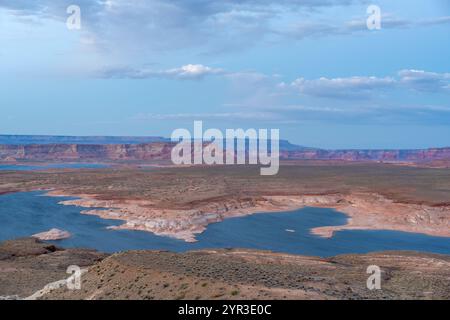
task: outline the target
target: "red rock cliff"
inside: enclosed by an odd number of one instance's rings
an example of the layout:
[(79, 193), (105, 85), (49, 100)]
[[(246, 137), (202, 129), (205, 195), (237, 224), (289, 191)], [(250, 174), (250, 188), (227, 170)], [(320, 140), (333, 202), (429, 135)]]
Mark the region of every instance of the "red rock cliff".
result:
[[(45, 144), (23, 145), (0, 145), (0, 161), (19, 161), (23, 160), (40, 161), (102, 161), (109, 160), (113, 161), (122, 160), (170, 160), (171, 150), (174, 144), (162, 142), (156, 142), (145, 144), (111, 144), (107, 145), (95, 144)], [(299, 160), (307, 159), (310, 160), (335, 160), (358, 161), (393, 161), (416, 162), (424, 162), (442, 160), (450, 160), (450, 148), (439, 148), (419, 150), (326, 150), (306, 148), (299, 148), (295, 150), (284, 150), (281, 148), (280, 154), (282, 159)]]

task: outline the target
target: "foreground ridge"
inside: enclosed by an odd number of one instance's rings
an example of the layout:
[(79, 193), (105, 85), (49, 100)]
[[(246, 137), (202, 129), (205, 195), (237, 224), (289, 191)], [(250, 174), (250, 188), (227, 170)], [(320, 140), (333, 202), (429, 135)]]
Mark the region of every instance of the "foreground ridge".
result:
[[(450, 299), (450, 256), (405, 252), (383, 252), (360, 255), (344, 255), (325, 259), (276, 253), (264, 251), (232, 249), (228, 250), (207, 250), (178, 253), (162, 251), (128, 251), (108, 256), (91, 250), (79, 249), (60, 249), (34, 239), (21, 239), (0, 244), (0, 296), (23, 298), (40, 291), (38, 299), (314, 299)], [(82, 277), (81, 290), (69, 290), (62, 285), (53, 290), (39, 291), (48, 284), (66, 278), (63, 270), (68, 264), (78, 264), (89, 270)], [(370, 265), (379, 265), (382, 271), (381, 290), (368, 290), (366, 286), (367, 275), (366, 268)], [(55, 268), (55, 261), (60, 267)], [(33, 276), (39, 272), (39, 277)]]

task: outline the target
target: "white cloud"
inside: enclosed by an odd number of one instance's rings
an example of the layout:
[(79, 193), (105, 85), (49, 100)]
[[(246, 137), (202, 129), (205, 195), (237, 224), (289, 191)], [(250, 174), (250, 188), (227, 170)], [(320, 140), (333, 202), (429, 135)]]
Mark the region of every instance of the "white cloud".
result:
[(409, 69), (411, 70), (402, 70), (398, 73), (402, 84), (410, 88), (420, 91), (448, 91), (450, 87), (450, 73), (446, 73), (426, 72), (428, 71)]
[(270, 112), (260, 112), (256, 111), (254, 112), (235, 112), (201, 113), (174, 113), (166, 114), (146, 113), (142, 113), (137, 115), (132, 118), (135, 120), (143, 120), (141, 121), (150, 120), (231, 120), (229, 121), (238, 120), (271, 120), (278, 119), (280, 115)]
[(179, 68), (171, 69), (166, 71), (165, 74), (176, 77), (184, 79), (185, 78), (189, 79), (190, 78), (200, 78), (209, 75), (222, 74), (225, 72), (221, 69), (208, 67), (200, 64), (188, 64)]
[(301, 93), (307, 95), (320, 97), (341, 98), (361, 98), (366, 97), (371, 94), (376, 90), (389, 88), (396, 83), (395, 79), (388, 77), (383, 78), (354, 76), (355, 77), (343, 78), (328, 78), (322, 77), (318, 79), (310, 80), (299, 78), (295, 80), (291, 83), (291, 87), (296, 88)]
[[(337, 6), (349, 6), (356, 3), (364, 3), (365, 0), (178, 0), (78, 0), (74, 2), (81, 8), (83, 32), (96, 39), (90, 42), (110, 55), (124, 53), (150, 54), (155, 51), (194, 48), (202, 52), (221, 52), (246, 47), (273, 34), (272, 25), (276, 22), (282, 22), (285, 12), (314, 12)], [(13, 15), (51, 19), (63, 22), (67, 19), (66, 9), (69, 5), (74, 4), (73, 0), (0, 0), (0, 9), (5, 9)]]
[(293, 89), (302, 95), (323, 98), (348, 99), (355, 99), (368, 98), (385, 91), (402, 88), (406, 88), (419, 91), (436, 92), (441, 91), (450, 93), (450, 73), (440, 73), (411, 69), (399, 70), (397, 77), (387, 76), (383, 77), (369, 76), (357, 76), (332, 78), (322, 77), (315, 79), (307, 79), (300, 77), (289, 83), (279, 81), (281, 75), (271, 75), (250, 71), (242, 71), (234, 72), (198, 64), (188, 64), (180, 67), (158, 70), (146, 68), (134, 68), (130, 67), (118, 68), (105, 68), (97, 72), (94, 76), (104, 78), (125, 78), (136, 79), (163, 78), (179, 80), (199, 80), (209, 76), (221, 76), (229, 81), (234, 96), (240, 99), (240, 102), (229, 102), (229, 104), (255, 105), (266, 102), (271, 102), (275, 103), (274, 98), (285, 94), (287, 90)]
[(128, 78), (135, 79), (158, 78), (180, 79), (185, 80), (196, 80), (201, 79), (207, 76), (214, 75), (224, 74), (224, 69), (208, 67), (201, 64), (188, 64), (180, 67), (164, 70), (156, 70), (141, 68), (142, 69), (124, 68), (106, 68), (100, 71), (97, 75), (104, 78)]
[(411, 69), (409, 70), (402, 70), (398, 72), (398, 77), (391, 77), (357, 76), (342, 78), (328, 78), (324, 77), (309, 80), (301, 77), (288, 84), (282, 82), (277, 85), (281, 88), (294, 88), (304, 95), (322, 98), (352, 99), (359, 98), (368, 98), (385, 91), (404, 88), (411, 89), (418, 91), (435, 92), (450, 92), (450, 73), (438, 73)]
[[(81, 9), (83, 26), (80, 32), (85, 46), (98, 50), (97, 52), (106, 53), (113, 63), (118, 60), (122, 61), (127, 58), (141, 59), (140, 63), (145, 63), (156, 57), (160, 52), (191, 49), (199, 53), (220, 53), (245, 48), (264, 41), (269, 42), (280, 40), (302, 39), (306, 37), (322, 37), (367, 31), (365, 9), (367, 0), (207, 0), (76, 0)], [(0, 0), (0, 10), (5, 9), (12, 15), (23, 18), (44, 18), (64, 22), (67, 18), (66, 8), (74, 2), (70, 0), (36, 0), (32, 1), (22, 0)], [(450, 23), (450, 16), (437, 17), (417, 20), (397, 18), (383, 14), (382, 29), (428, 26)], [(337, 22), (333, 10), (339, 6), (347, 8), (353, 5), (361, 5), (361, 17), (347, 22)], [(299, 22), (291, 26), (292, 21)], [(328, 16), (326, 20), (321, 19)]]
[[(342, 23), (338, 23), (331, 21), (324, 21), (320, 22), (314, 21), (303, 21), (296, 24), (285, 30), (279, 30), (275, 32), (280, 35), (285, 35), (294, 38), (299, 39), (315, 37), (324, 37), (338, 35), (349, 35), (358, 32), (368, 32), (366, 18), (363, 18), (350, 20)], [(398, 18), (388, 14), (384, 14), (381, 20), (381, 29), (392, 29), (425, 27), (430, 26), (450, 24), (450, 16), (445, 16), (428, 19), (408, 19)]]

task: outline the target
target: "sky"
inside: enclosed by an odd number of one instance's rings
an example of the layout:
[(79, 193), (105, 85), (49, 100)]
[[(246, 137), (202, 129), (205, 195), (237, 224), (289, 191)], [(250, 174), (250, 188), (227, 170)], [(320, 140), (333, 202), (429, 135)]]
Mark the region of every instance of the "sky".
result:
[[(117, 0), (0, 0), (0, 134), (101, 135), (169, 136), (177, 128), (193, 129), (193, 120), (202, 120), (204, 128), (235, 129), (261, 128), (279, 129), (281, 138), (306, 146), (325, 148), (422, 148), (450, 146), (450, 0), (442, 0), (137, 0), (133, 1)], [(380, 10), (380, 29), (367, 28), (367, 20), (372, 21), (367, 8), (375, 4)], [(66, 21), (75, 22), (71, 5), (80, 8), (80, 28), (68, 28)]]

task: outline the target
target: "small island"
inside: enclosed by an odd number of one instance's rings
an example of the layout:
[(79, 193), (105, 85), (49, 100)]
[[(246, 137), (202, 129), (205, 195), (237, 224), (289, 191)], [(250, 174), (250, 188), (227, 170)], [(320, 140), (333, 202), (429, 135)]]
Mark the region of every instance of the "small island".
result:
[(43, 241), (50, 241), (66, 239), (71, 237), (70, 233), (66, 231), (54, 228), (46, 232), (38, 233), (31, 236), (33, 237)]

